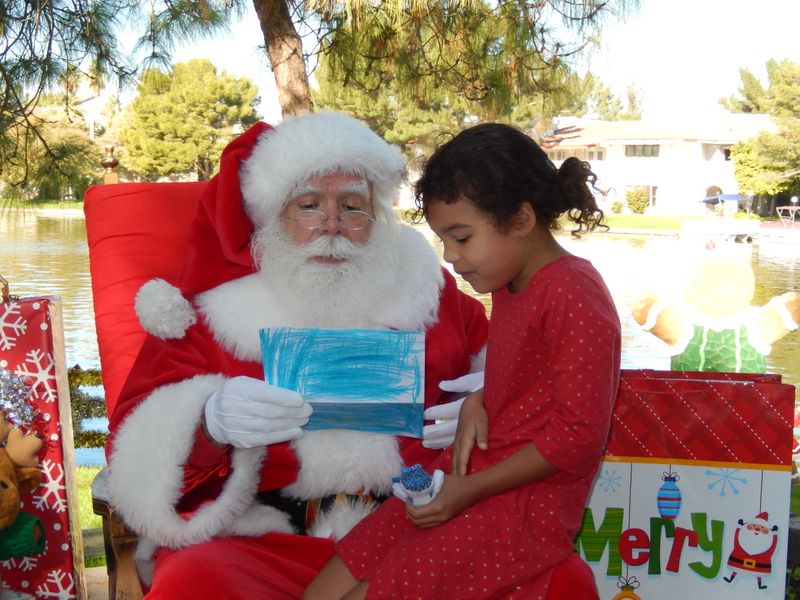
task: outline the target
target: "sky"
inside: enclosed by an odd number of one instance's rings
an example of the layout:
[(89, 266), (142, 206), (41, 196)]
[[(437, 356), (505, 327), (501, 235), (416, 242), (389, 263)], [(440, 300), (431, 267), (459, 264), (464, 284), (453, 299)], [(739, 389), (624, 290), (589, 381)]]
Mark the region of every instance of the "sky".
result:
[[(589, 69), (624, 99), (630, 85), (635, 86), (642, 102), (645, 118), (675, 117), (719, 109), (718, 99), (736, 94), (741, 84), (739, 68), (747, 68), (766, 83), (765, 63), (770, 59), (800, 61), (800, 0), (640, 0), (639, 6), (622, 22), (611, 19), (603, 28), (600, 47), (590, 57)], [(281, 117), (272, 73), (262, 50), (263, 39), (252, 7), (247, 16), (232, 27), (230, 34), (180, 49), (175, 56), (175, 63), (198, 57), (209, 58), (218, 67), (238, 76), (248, 76), (258, 85), (262, 99), (260, 111), (265, 120), (274, 123)]]
[(694, 112), (716, 108), (720, 98), (738, 94), (741, 85), (740, 68), (748, 69), (766, 84), (766, 62), (772, 58), (800, 63), (800, 0), (641, 0), (640, 9), (624, 22), (606, 26), (603, 31), (601, 49), (591, 59), (591, 70), (609, 85), (617, 94), (624, 94), (631, 83), (640, 90), (646, 116)]

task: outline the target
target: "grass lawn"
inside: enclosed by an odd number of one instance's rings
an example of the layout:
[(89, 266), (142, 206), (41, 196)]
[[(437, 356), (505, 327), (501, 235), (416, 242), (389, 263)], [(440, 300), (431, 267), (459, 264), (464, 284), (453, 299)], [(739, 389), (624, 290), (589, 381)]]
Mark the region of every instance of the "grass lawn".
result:
[[(102, 528), (102, 521), (100, 516), (94, 514), (92, 506), (91, 491), (91, 484), (94, 478), (101, 468), (99, 467), (78, 466), (76, 470), (76, 475), (78, 491), (78, 507), (80, 518), (80, 524), (81, 530), (94, 529)], [(105, 554), (88, 553), (85, 548), (85, 558), (84, 563), (86, 567), (102, 566), (106, 564)]]
[(76, 476), (77, 480), (81, 529), (90, 529), (102, 527), (101, 517), (93, 513), (91, 494), (91, 484), (94, 478), (99, 471), (101, 467), (78, 466)]
[(794, 515), (800, 516), (800, 485), (792, 485), (790, 493), (790, 512)]
[[(704, 221), (709, 219), (709, 216), (654, 215), (640, 214), (623, 214), (605, 213), (604, 219), (612, 234), (615, 230), (631, 229), (638, 230), (665, 231), (680, 231), (683, 222), (688, 221)], [(760, 221), (770, 220), (751, 215), (749, 219)], [(735, 218), (746, 220), (747, 216), (741, 213)]]
[(621, 214), (605, 213), (605, 222), (609, 225), (611, 234), (616, 229), (635, 229), (669, 231), (680, 231), (683, 220), (699, 219), (703, 219), (703, 217), (686, 217), (667, 215), (651, 215)]
[[(637, 230), (657, 232), (680, 232), (683, 221), (698, 220), (703, 220), (708, 217), (700, 216), (660, 215), (632, 214), (616, 214), (607, 211), (604, 215), (604, 223), (610, 227), (608, 233), (626, 230)], [(562, 217), (561, 223), (564, 231), (570, 231), (574, 225), (566, 217)], [(603, 233), (602, 229), (597, 229), (596, 233)]]
[(41, 200), (29, 200), (25, 201), (0, 198), (0, 209), (5, 208), (41, 209), (83, 209), (83, 201), (78, 201)]
[[(795, 563), (788, 564), (787, 571), (786, 598), (789, 600), (796, 600), (800, 599), (800, 564)], [(792, 485), (790, 492), (790, 513), (794, 515), (800, 515), (800, 485)]]

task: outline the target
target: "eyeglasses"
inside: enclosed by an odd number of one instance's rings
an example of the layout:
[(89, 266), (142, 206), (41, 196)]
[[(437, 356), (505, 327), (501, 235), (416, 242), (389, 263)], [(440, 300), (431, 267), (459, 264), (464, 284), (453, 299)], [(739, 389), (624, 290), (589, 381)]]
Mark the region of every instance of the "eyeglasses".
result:
[[(374, 217), (370, 216), (367, 212), (359, 210), (348, 210), (343, 212), (335, 218), (345, 230), (354, 231), (362, 230), (375, 220)], [(303, 228), (309, 230), (314, 230), (323, 226), (330, 217), (324, 212), (319, 210), (309, 209), (300, 211), (294, 216), (288, 219), (296, 222)]]

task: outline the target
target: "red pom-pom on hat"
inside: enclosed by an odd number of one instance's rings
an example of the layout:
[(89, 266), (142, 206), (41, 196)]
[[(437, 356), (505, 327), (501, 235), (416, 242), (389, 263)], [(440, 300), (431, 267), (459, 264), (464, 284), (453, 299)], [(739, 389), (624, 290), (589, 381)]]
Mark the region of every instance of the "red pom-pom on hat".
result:
[(259, 122), (228, 144), (221, 156), (219, 173), (211, 179), (200, 198), (197, 216), (189, 234), (186, 261), (178, 279), (178, 286), (186, 297), (215, 287), (227, 281), (253, 273), (256, 268), (251, 254), (250, 237), (253, 231), (253, 225), (246, 213), (243, 206), (239, 174), (240, 164), (249, 157), (261, 134), (273, 128), (267, 123)]

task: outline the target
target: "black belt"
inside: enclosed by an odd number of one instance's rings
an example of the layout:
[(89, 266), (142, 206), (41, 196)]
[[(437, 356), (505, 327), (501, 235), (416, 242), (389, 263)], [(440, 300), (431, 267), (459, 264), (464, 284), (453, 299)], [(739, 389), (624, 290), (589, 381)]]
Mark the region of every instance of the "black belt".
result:
[(293, 527), (301, 534), (306, 534), (306, 523), (307, 501), (293, 498), (282, 495), (280, 490), (271, 490), (257, 493), (256, 497), (260, 504), (271, 506), (289, 515), (290, 521)]
[(743, 559), (736, 557), (731, 556), (728, 560), (729, 563), (733, 562), (742, 565), (747, 568), (770, 569), (771, 567), (771, 562), (767, 563), (758, 563), (751, 559)]

